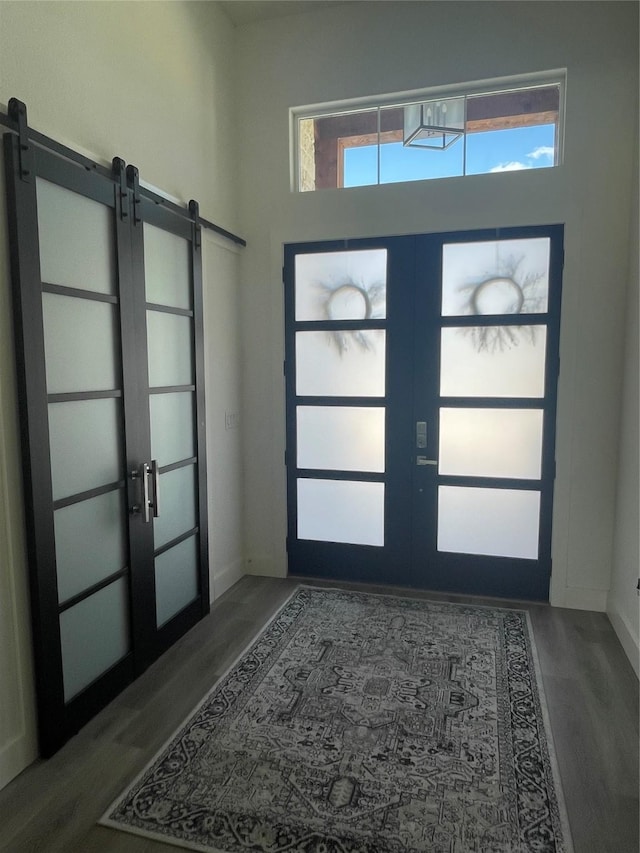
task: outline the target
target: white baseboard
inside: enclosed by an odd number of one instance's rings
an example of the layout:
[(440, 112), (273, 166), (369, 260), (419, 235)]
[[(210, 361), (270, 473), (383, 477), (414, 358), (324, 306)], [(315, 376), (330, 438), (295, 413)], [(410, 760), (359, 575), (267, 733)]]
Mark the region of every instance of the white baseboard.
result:
[(625, 618), (620, 613), (613, 611), (607, 611), (607, 615), (626, 654), (629, 659), (637, 677), (640, 679), (640, 645), (638, 639), (632, 631)]
[(259, 556), (254, 556), (247, 559), (245, 569), (246, 574), (256, 576), (261, 576), (281, 578), (287, 577), (287, 568), (286, 561), (280, 561), (271, 557)]
[(551, 602), (552, 606), (561, 607), (565, 607), (571, 609), (586, 610), (598, 612), (606, 612), (607, 608), (607, 599), (608, 595), (607, 591), (594, 589), (571, 587), (566, 587), (562, 589), (552, 591)]
[(0, 790), (4, 787), (28, 766), (36, 760), (38, 756), (37, 749), (34, 740), (25, 733), (4, 745), (0, 752)]
[(244, 576), (245, 570), (243, 559), (239, 559), (221, 569), (215, 571), (212, 581), (211, 588), (211, 602), (218, 598)]

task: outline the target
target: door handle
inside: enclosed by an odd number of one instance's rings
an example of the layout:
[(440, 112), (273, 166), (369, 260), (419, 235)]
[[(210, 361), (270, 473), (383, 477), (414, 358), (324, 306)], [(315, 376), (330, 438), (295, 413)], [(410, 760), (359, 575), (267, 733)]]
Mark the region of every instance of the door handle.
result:
[(153, 481), (153, 502), (149, 504), (153, 509), (153, 517), (155, 518), (159, 517), (159, 468), (157, 460), (151, 460), (151, 474)]
[[(142, 500), (141, 505), (135, 503), (131, 508), (131, 513), (136, 514), (142, 510), (145, 523), (149, 523), (151, 519), (151, 515), (150, 510), (153, 509), (153, 518), (159, 517), (159, 468), (157, 460), (152, 460), (150, 464), (145, 462), (140, 465), (139, 469), (131, 469), (130, 476), (132, 480), (140, 479), (142, 484)], [(153, 481), (153, 500), (151, 500), (151, 492), (149, 484), (150, 477)]]
[(150, 522), (150, 499), (149, 480), (150, 466), (147, 462), (141, 464), (141, 473), (143, 496), (143, 511), (145, 524)]
[(429, 465), (436, 466), (438, 465), (438, 459), (427, 459), (426, 456), (418, 455), (416, 458), (416, 466), (425, 466)]

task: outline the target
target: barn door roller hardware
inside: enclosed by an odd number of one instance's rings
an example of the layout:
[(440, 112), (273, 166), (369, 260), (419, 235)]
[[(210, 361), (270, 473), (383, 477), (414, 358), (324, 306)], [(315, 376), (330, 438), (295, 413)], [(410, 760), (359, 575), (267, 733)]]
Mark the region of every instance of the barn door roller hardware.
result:
[(194, 243), (196, 250), (199, 250), (201, 246), (201, 226), (199, 212), (199, 203), (193, 199), (189, 201), (189, 210), (193, 219)]
[[(19, 174), (22, 181), (31, 182), (34, 174), (33, 157), (33, 145), (56, 154), (86, 169), (113, 180), (114, 173), (120, 177), (121, 173), (116, 171), (115, 161), (122, 162), (120, 158), (114, 158), (110, 166), (103, 165), (29, 127), (27, 123), (27, 109), (25, 104), (17, 98), (11, 98), (8, 103), (7, 114), (0, 112), (0, 125), (17, 135), (19, 142)], [(136, 224), (141, 221), (140, 208), (142, 197), (184, 218), (193, 220), (193, 214), (191, 210), (173, 202), (146, 187), (140, 187), (136, 176), (128, 185), (134, 189), (133, 200), (133, 219)], [(241, 237), (198, 215), (199, 226), (212, 231), (240, 246), (246, 246), (246, 241)], [(126, 208), (121, 195), (119, 208), (120, 216), (125, 219)], [(127, 178), (130, 170), (135, 167), (127, 167)]]
[(126, 171), (128, 184), (132, 192), (133, 206), (133, 221), (135, 225), (139, 224), (142, 220), (140, 209), (141, 201), (140, 195), (139, 172), (138, 168), (132, 165), (128, 165)]
[(32, 180), (33, 169), (32, 160), (32, 152), (28, 136), (27, 121), (27, 109), (25, 104), (16, 98), (11, 98), (8, 105), (8, 114), (10, 119), (15, 123), (19, 142), (19, 171), (21, 180), (30, 183)]

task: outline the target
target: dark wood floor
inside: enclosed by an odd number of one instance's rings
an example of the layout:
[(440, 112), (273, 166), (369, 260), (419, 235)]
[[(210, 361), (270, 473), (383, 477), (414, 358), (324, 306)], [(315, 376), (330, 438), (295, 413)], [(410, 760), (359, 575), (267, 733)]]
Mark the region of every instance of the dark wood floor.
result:
[[(51, 759), (35, 763), (0, 793), (0, 850), (15, 853), (166, 853), (177, 848), (95, 825), (101, 814), (158, 749), (295, 587), (297, 581), (246, 577), (217, 601), (209, 615)], [(639, 853), (638, 715), (638, 682), (604, 614), (525, 605), (530, 610), (539, 656), (549, 712), (576, 853)], [(459, 601), (465, 598), (422, 594), (427, 597)], [(358, 587), (379, 592), (382, 588)]]

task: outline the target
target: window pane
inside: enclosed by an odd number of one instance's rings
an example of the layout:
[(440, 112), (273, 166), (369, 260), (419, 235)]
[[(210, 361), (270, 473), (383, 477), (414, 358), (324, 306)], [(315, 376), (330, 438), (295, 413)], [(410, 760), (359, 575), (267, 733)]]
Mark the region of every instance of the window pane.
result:
[(520, 123), (526, 118), (532, 125), (544, 123), (551, 116), (557, 115), (560, 104), (560, 84), (556, 82), (549, 85), (541, 86), (518, 87), (494, 93), (469, 95), (467, 99), (467, 123), (477, 127), (481, 122), (511, 126)]
[(378, 109), (373, 110), (347, 113), (317, 121), (316, 126), (318, 130), (316, 138), (316, 170), (320, 159), (321, 168), (330, 168), (331, 160), (327, 158), (326, 145), (330, 153), (332, 146), (337, 152), (337, 186), (351, 187), (378, 184)]
[(54, 516), (58, 598), (61, 603), (125, 567), (127, 560), (125, 542), (126, 536), (123, 493), (120, 489), (107, 494), (55, 510)]
[(440, 432), (439, 473), (448, 475), (504, 477), (515, 478), (540, 478), (541, 467), (543, 411), (535, 410), (441, 408), (440, 413)]
[(385, 332), (381, 330), (361, 330), (363, 331), (301, 332), (296, 334), (296, 376), (297, 394), (304, 396), (385, 396)]
[(74, 495), (87, 490), (119, 481), (124, 476), (121, 453), (121, 403), (119, 399), (108, 398), (104, 399), (50, 403), (48, 407), (52, 482), (54, 500)]
[(111, 294), (115, 294), (115, 262), (113, 244), (113, 211), (109, 207), (37, 177), (36, 186), (38, 210), (38, 227), (41, 277), (44, 282)]
[(559, 120), (560, 98), (560, 88), (558, 84), (516, 89), (490, 94), (468, 96), (467, 101), (467, 155), (466, 174), (479, 174), (554, 166), (557, 162), (557, 149), (556, 128)]
[(43, 313), (47, 383), (47, 390), (49, 394), (86, 391), (114, 390), (120, 388), (119, 371), (116, 367), (116, 308), (113, 304), (43, 292)]
[(378, 183), (378, 147), (376, 143), (367, 145), (357, 145), (345, 147), (343, 155), (343, 177), (341, 187), (351, 187), (373, 185)]
[(199, 591), (198, 564), (198, 537), (194, 535), (155, 558), (156, 606), (156, 617), (157, 627), (160, 627), (190, 603), (196, 599)]
[(442, 300), (442, 312), (443, 316), (506, 314), (527, 314), (547, 311), (548, 301), (550, 241), (547, 237), (543, 238), (448, 244), (443, 245)]
[(60, 627), (63, 671), (64, 697), (67, 702), (126, 655), (130, 649), (129, 627), (128, 580), (121, 578), (60, 614)]
[(466, 174), (470, 175), (547, 168), (556, 165), (556, 124), (549, 124), (541, 126), (494, 130), (487, 132), (467, 134)]
[(538, 559), (540, 492), (534, 491), (440, 486), (438, 492), (438, 551), (529, 559)]
[[(298, 120), (299, 190), (334, 188), (345, 186), (359, 186), (377, 183), (378, 179), (378, 110), (374, 109), (343, 112), (334, 115)], [(311, 155), (314, 162), (311, 166)]]
[(382, 249), (304, 254), (298, 254), (295, 259), (295, 283), (296, 321), (316, 320), (357, 320), (380, 319), (386, 317), (387, 249)]
[(372, 471), (383, 472), (385, 461), (385, 408), (341, 407), (316, 407), (306, 406), (297, 408), (297, 464), (299, 468), (311, 468), (331, 470)]
[(187, 309), (191, 308), (190, 258), (190, 245), (187, 240), (160, 228), (144, 223), (144, 257), (146, 301), (152, 303)]
[(318, 479), (298, 479), (298, 538), (302, 539), (379, 546), (384, 545), (384, 483), (322, 480)]
[(544, 396), (544, 381), (546, 338), (546, 326), (487, 326), (489, 327), (443, 328), (441, 334), (441, 367), (440, 390), (442, 396), (497, 397), (525, 397), (538, 398)]

